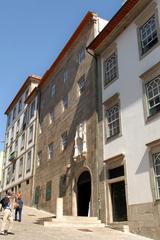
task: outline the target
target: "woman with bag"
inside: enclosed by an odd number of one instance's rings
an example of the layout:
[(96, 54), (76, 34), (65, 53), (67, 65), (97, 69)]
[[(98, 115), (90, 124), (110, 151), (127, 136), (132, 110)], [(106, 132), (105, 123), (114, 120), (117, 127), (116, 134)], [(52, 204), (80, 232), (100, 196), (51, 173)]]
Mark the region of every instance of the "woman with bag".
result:
[(15, 207), (14, 205), (15, 211), (15, 221), (17, 221), (17, 213), (19, 218), (18, 219), (19, 222), (21, 222), (22, 210), (23, 206), (23, 202), (21, 196), (18, 196), (16, 200)]

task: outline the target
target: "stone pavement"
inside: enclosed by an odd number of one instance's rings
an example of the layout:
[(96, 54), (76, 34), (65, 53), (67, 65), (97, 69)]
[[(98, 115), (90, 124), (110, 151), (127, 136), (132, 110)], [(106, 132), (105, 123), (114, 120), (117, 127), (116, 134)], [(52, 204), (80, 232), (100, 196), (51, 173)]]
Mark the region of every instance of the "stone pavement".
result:
[[(15, 240), (98, 240), (150, 240), (147, 238), (136, 235), (131, 234), (123, 233), (119, 231), (113, 230), (106, 228), (90, 228), (86, 230), (87, 229), (69, 228), (60, 227), (54, 228), (48, 228), (43, 226), (43, 221), (51, 221), (52, 214), (39, 210), (33, 208), (25, 207), (23, 211), (22, 218), (22, 222), (14, 222), (14, 227), (13, 231), (16, 235), (0, 236), (0, 240), (2, 239)], [(0, 227), (2, 221), (0, 219)]]

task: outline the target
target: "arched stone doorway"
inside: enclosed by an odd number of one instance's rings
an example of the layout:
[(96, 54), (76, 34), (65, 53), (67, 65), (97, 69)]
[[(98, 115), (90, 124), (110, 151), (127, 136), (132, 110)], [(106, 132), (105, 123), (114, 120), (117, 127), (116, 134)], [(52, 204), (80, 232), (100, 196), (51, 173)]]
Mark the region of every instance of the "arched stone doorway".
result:
[(89, 210), (91, 195), (91, 177), (89, 171), (84, 171), (79, 177), (77, 184), (77, 212), (78, 216), (88, 216), (89, 214)]

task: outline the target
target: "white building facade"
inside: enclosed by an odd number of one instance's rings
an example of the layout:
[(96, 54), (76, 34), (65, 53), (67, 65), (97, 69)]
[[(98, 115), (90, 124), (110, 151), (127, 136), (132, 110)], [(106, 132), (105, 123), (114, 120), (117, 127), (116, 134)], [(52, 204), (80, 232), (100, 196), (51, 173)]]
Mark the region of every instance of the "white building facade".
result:
[(104, 132), (102, 137), (99, 144), (103, 144), (103, 150), (102, 159), (104, 163), (105, 210), (106, 212), (105, 220), (107, 224), (121, 223), (123, 222), (128, 223), (130, 231), (157, 239), (159, 239), (160, 233), (160, 129), (160, 26), (160, 0), (128, 0), (108, 24), (103, 31), (89, 46), (89, 50), (93, 50), (98, 59), (99, 72), (99, 92), (101, 92), (101, 99), (99, 99), (99, 104), (101, 102), (102, 117), (99, 121), (100, 131)]
[(19, 91), (6, 111), (5, 115), (6, 114), (8, 118), (5, 136), (5, 159), (3, 165), (3, 192), (9, 191), (16, 192), (21, 191), (23, 195), (24, 203), (31, 206), (32, 197), (33, 171), (35, 152), (36, 127), (37, 121), (37, 95), (36, 90), (38, 85), (40, 81), (40, 78), (33, 75), (29, 76)]

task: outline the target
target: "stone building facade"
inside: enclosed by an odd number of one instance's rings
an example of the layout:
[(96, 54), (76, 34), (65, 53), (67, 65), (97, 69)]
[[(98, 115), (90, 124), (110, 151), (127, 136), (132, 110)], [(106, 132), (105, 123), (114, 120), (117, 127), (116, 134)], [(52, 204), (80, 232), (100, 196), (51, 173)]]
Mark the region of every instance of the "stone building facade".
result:
[(5, 113), (8, 117), (5, 135), (5, 142), (4, 159), (2, 169), (3, 173), (2, 180), (2, 196), (8, 191), (15, 192), (21, 191), (23, 196), (24, 204), (28, 205), (32, 205), (33, 173), (34, 169), (35, 149), (36, 134), (37, 122), (37, 94), (36, 90), (38, 85), (40, 81), (40, 78), (34, 75), (28, 77), (7, 109)]
[(99, 196), (98, 183), (98, 166), (96, 156), (97, 114), (96, 111), (96, 63), (94, 57), (89, 54), (86, 50), (86, 46), (96, 37), (106, 22), (102, 19), (98, 18), (96, 14), (89, 12), (84, 18), (60, 54), (50, 68), (43, 77), (39, 87), (40, 102), (39, 115), (39, 127), (37, 139), (37, 159), (35, 175), (35, 204), (40, 208), (55, 213), (58, 206), (58, 200), (63, 200), (63, 206), (61, 206), (64, 215), (98, 216), (99, 212), (98, 200)]
[(158, 240), (160, 235), (160, 140), (160, 60), (160, 0), (128, 0), (111, 20), (95, 40), (89, 45), (88, 50), (96, 55), (98, 64), (99, 104), (99, 130), (102, 134), (99, 138), (99, 144), (104, 146), (101, 153), (103, 163), (105, 164), (104, 171), (104, 180), (105, 191), (103, 208), (105, 213), (105, 222), (110, 225), (119, 224), (128, 224), (130, 231), (136, 233), (150, 237)]

